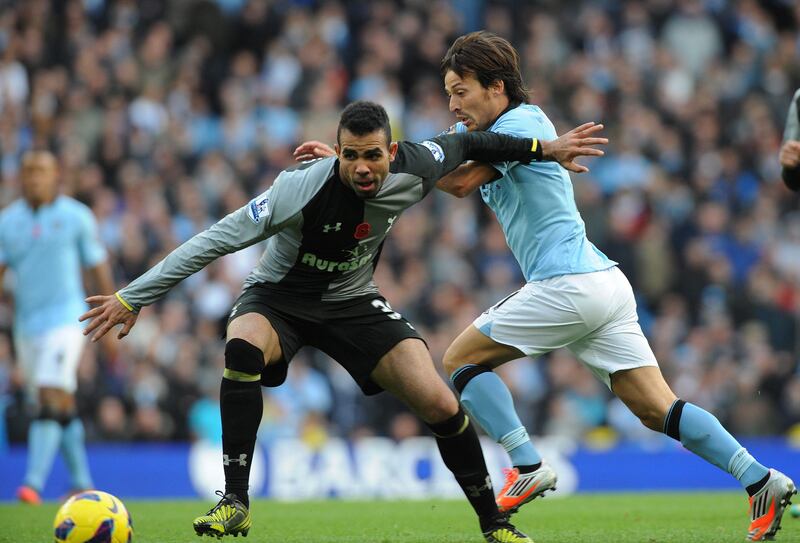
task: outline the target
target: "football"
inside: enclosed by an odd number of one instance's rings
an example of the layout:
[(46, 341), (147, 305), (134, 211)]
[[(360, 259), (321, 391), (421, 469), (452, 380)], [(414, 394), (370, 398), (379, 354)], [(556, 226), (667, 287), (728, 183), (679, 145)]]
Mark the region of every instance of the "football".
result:
[(120, 499), (108, 493), (95, 490), (81, 492), (71, 497), (61, 506), (56, 515), (53, 526), (56, 543), (130, 543), (133, 538), (133, 531), (131, 518), (126, 508)]

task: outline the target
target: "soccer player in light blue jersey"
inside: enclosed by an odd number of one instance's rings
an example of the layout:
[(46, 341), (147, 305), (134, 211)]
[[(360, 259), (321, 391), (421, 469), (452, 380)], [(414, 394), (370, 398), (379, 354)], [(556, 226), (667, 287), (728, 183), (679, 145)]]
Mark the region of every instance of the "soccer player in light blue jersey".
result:
[(31, 151), (22, 160), (22, 197), (12, 203), (0, 213), (0, 278), (8, 268), (13, 273), (14, 319), (14, 342), (18, 361), (26, 380), (30, 400), (37, 406), (37, 416), (30, 426), (28, 442), (28, 462), (23, 484), (18, 491), (18, 498), (23, 502), (37, 504), (56, 455), (60, 448), (68, 465), (73, 490), (90, 488), (92, 484), (85, 450), (83, 424), (77, 416), (74, 395), (77, 383), (76, 370), (85, 342), (78, 318), (87, 308), (82, 280), (82, 268), (86, 269), (98, 291), (109, 293), (114, 291), (110, 268), (106, 261), (106, 252), (98, 240), (96, 224), (91, 211), (84, 205), (71, 198), (58, 194), (56, 160), (49, 151)]
[[(479, 188), (484, 202), (495, 212), (509, 246), (521, 266), (527, 282), (525, 286), (487, 310), (452, 343), (443, 361), (466, 410), (508, 453), (514, 465), (498, 498), (500, 509), (511, 512), (555, 486), (556, 474), (542, 459), (516, 413), (508, 388), (492, 370), (503, 363), (526, 356), (537, 356), (566, 346), (638, 416), (644, 425), (680, 441), (689, 450), (736, 477), (749, 494), (751, 523), (747, 539), (758, 541), (776, 535), (781, 517), (795, 490), (794, 482), (782, 473), (762, 466), (709, 412), (677, 398), (663, 378), (654, 355), (639, 326), (632, 287), (620, 269), (587, 239), (584, 224), (576, 207), (568, 172), (555, 163), (499, 163), (490, 165), (468, 163), (439, 181), (438, 187), (461, 197)], [(486, 130), (522, 137), (549, 139), (557, 137), (553, 125), (539, 107), (528, 103), (528, 95), (521, 78), (518, 54), (507, 40), (486, 32), (475, 32), (456, 39), (440, 65), (450, 109), (460, 121), (454, 131)], [(576, 172), (586, 168), (573, 165)]]

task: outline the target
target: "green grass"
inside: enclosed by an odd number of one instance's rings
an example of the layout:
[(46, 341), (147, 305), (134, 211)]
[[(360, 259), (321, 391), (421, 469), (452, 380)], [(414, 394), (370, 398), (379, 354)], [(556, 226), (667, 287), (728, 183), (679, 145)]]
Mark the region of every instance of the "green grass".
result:
[[(747, 527), (747, 503), (740, 493), (610, 494), (581, 495), (560, 499), (538, 500), (524, 507), (514, 518), (515, 524), (539, 543), (555, 542), (562, 543), (612, 542), (617, 543), (710, 543), (743, 542)], [(247, 539), (225, 538), (226, 542), (258, 543), (262, 542), (299, 543), (319, 542), (332, 543), (478, 543), (482, 541), (476, 521), (465, 501), (302, 502), (282, 503), (260, 500), (253, 503), (253, 527)], [(197, 501), (146, 501), (126, 500), (134, 522), (136, 543), (213, 542), (211, 538), (197, 539), (191, 528), (192, 519), (206, 511), (213, 503)], [(0, 542), (37, 543), (52, 541), (52, 520), (57, 508), (56, 504), (34, 507), (14, 505), (0, 505)], [(791, 518), (787, 512), (777, 542), (800, 542), (800, 520)]]

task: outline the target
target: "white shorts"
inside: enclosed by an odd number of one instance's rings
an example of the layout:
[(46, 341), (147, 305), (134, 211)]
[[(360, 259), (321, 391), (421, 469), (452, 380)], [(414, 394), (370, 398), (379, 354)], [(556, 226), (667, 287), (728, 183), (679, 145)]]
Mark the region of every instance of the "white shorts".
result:
[(61, 389), (74, 394), (77, 387), (77, 368), (85, 342), (81, 327), (77, 325), (65, 325), (39, 335), (15, 337), (15, 346), (19, 363), (29, 387), (38, 388), (46, 387)]
[(528, 283), (521, 289), (483, 313), (473, 323), (476, 328), (496, 342), (512, 346), (530, 356), (537, 356), (557, 349), (566, 347), (610, 388), (610, 375), (620, 370), (659, 365), (639, 325), (635, 301), (631, 285), (625, 276), (616, 266), (607, 270), (583, 274), (565, 275)]

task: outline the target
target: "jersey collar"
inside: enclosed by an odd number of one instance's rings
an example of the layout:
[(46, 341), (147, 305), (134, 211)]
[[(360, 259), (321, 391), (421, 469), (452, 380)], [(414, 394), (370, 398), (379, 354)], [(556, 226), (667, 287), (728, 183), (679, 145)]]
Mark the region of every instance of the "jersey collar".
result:
[(509, 105), (495, 117), (491, 123), (490, 128), (494, 126), (498, 121), (501, 117), (510, 111), (518, 107), (523, 103), (519, 102), (509, 102)]

